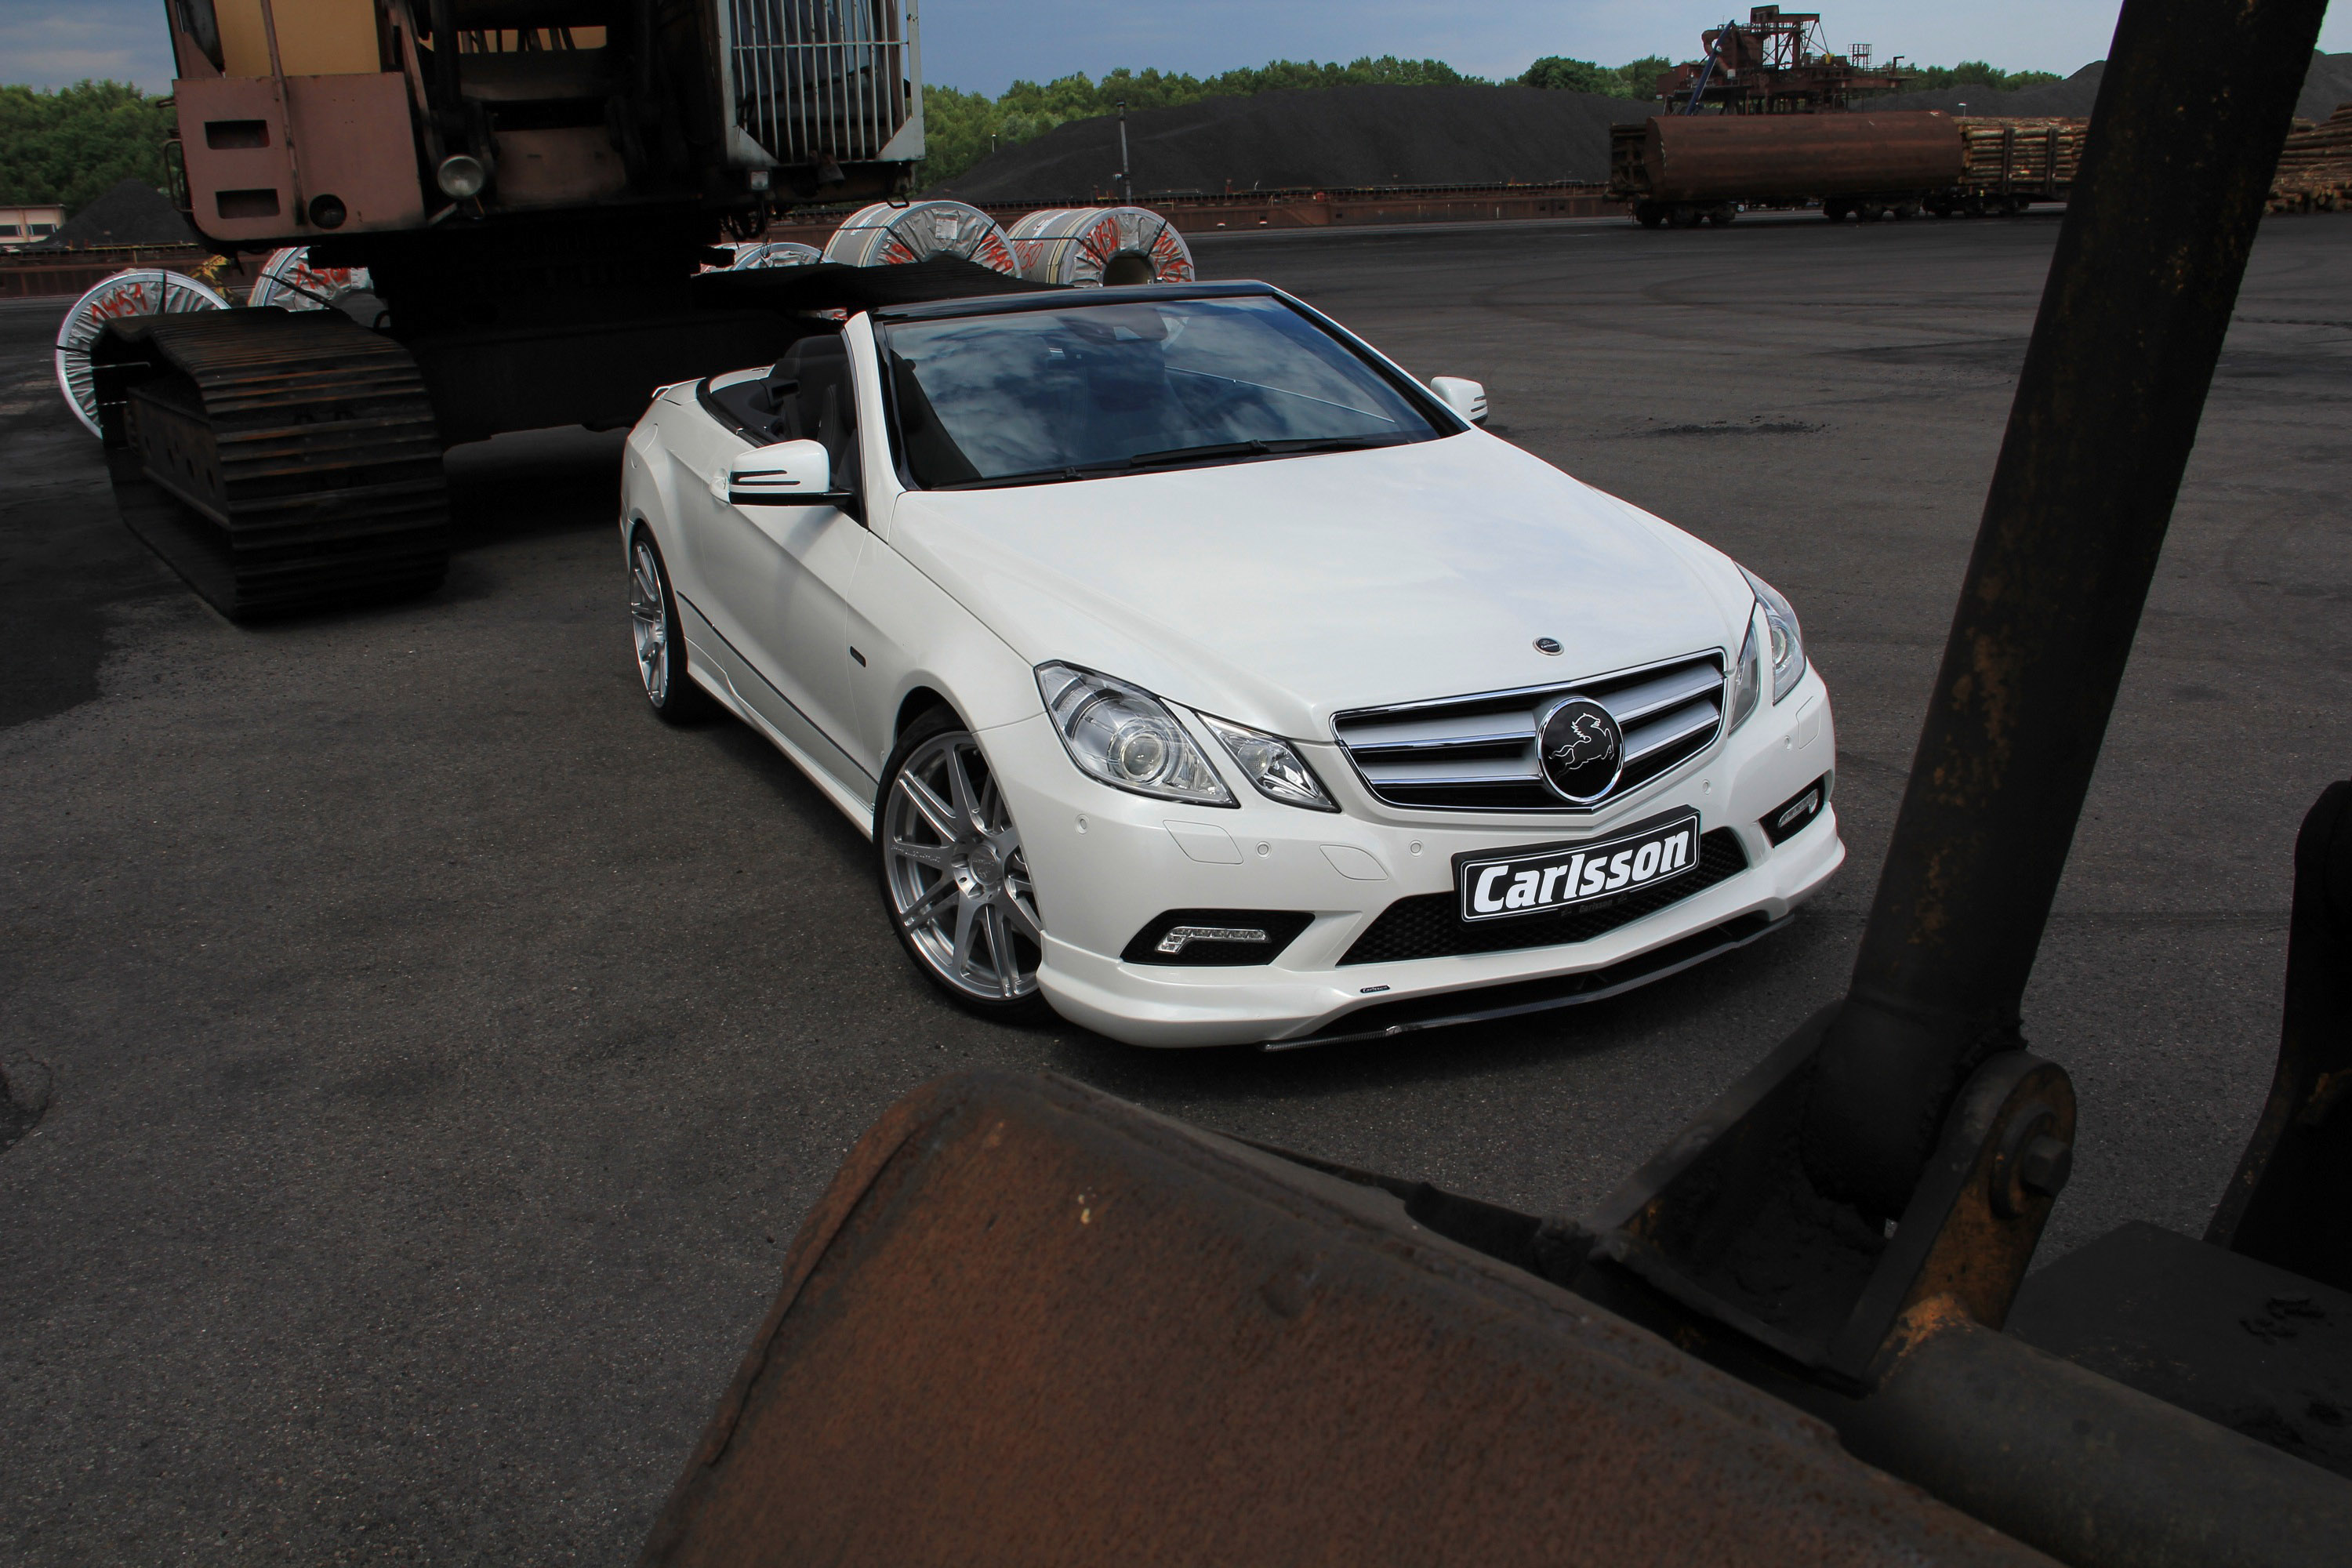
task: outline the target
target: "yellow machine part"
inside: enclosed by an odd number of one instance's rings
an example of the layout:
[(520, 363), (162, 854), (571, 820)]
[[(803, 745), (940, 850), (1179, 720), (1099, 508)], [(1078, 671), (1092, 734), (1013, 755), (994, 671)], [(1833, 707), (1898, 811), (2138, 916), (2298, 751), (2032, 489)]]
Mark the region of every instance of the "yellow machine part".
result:
[[(278, 66), (289, 76), (347, 76), (383, 69), (376, 49), (375, 7), (372, 0), (276, 0), (269, 9), (278, 27)], [(212, 12), (220, 21), (221, 60), (223, 76), (269, 76), (269, 32), (261, 21), (262, 0), (216, 0)]]

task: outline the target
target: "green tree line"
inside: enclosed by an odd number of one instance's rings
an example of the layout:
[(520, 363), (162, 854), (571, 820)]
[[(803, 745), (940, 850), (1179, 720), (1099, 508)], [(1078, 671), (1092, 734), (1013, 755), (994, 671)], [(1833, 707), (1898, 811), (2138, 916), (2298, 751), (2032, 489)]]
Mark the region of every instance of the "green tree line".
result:
[(1546, 57), (1537, 59), (1517, 81), (1521, 85), (1549, 89), (1571, 90), (1603, 96), (1644, 100), (1654, 98), (1656, 79), (1675, 63), (1662, 56), (1650, 56), (1610, 68), (1590, 61), (1563, 57)]
[(173, 125), (167, 99), (148, 96), (129, 83), (89, 81), (52, 91), (23, 86), (0, 87), (0, 204), (60, 204), (70, 214), (123, 178), (135, 176), (161, 187), (165, 177), (162, 151)]
[(1899, 68), (1916, 79), (1910, 85), (1910, 90), (1940, 90), (1964, 85), (1983, 85), (1994, 90), (2006, 91), (2055, 83), (2063, 79), (2055, 73), (2034, 70), (2005, 71), (1980, 60), (1961, 62), (1956, 67), (1905, 66)]

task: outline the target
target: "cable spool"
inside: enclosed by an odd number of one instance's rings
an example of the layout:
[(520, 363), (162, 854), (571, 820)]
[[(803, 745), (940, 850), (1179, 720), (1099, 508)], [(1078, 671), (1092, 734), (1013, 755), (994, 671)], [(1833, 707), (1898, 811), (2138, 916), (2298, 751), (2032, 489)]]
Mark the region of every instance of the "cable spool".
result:
[(772, 268), (810, 265), (824, 259), (824, 253), (814, 247), (793, 241), (773, 241), (736, 246), (730, 269)]
[(140, 268), (120, 271), (86, 291), (65, 314), (55, 342), (54, 362), (58, 388), (69, 407), (92, 436), (100, 435), (89, 352), (109, 321), (121, 318), (226, 309), (229, 303), (224, 296), (194, 278), (165, 269)]
[(249, 307), (272, 306), (290, 310), (328, 309), (345, 295), (372, 289), (372, 277), (365, 268), (318, 268), (310, 265), (307, 247), (289, 247), (275, 251), (263, 267), (245, 302)]
[(1162, 215), (1136, 206), (1045, 209), (1024, 216), (1008, 234), (1023, 278), (1034, 282), (1090, 287), (1194, 281), (1195, 270), (1190, 248), (1173, 224)]
[(959, 258), (1012, 277), (1019, 274), (1008, 237), (1000, 225), (976, 207), (956, 201), (934, 200), (898, 205), (880, 202), (861, 209), (845, 220), (824, 247), (822, 260), (859, 266), (900, 265), (944, 256)]

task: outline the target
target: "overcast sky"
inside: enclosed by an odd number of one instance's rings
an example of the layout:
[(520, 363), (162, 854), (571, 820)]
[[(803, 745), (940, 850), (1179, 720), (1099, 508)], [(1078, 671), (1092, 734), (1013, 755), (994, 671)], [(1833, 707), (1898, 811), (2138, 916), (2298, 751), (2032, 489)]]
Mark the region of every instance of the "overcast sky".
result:
[[(1470, 74), (1502, 79), (1542, 55), (1560, 54), (1612, 64), (1654, 53), (1683, 59), (1696, 55), (1698, 32), (1729, 14), (1745, 16), (1745, 4), (1721, 11), (1675, 0), (1182, 0), (1156, 6), (1122, 6), (1089, 0), (933, 0), (924, 7), (925, 77), (933, 82), (996, 94), (1018, 76), (1040, 80), (1078, 70), (1097, 75), (1121, 65), (1206, 73), (1278, 58), (1344, 60), (1365, 55), (1440, 58)], [(2005, 68), (2070, 71), (2105, 54), (2117, 8), (2115, 0), (1988, 0), (1929, 5), (1919, 0), (1850, 0), (1823, 6), (1830, 44), (1840, 49), (1866, 41), (1878, 54), (1943, 65), (1978, 58)], [(162, 0), (0, 0), (0, 81), (55, 87), (89, 77), (131, 80), (152, 90), (167, 90), (171, 70)], [(2320, 41), (2330, 52), (2352, 49), (2352, 5), (2336, 5)]]

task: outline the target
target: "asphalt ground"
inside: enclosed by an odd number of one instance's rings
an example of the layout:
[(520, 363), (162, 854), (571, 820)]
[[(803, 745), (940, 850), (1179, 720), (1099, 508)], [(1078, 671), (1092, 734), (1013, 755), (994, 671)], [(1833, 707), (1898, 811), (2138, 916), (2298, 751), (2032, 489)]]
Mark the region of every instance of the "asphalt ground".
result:
[[(1501, 434), (1718, 543), (1790, 595), (1836, 701), (1847, 868), (1785, 932), (1657, 987), (1565, 1014), (1298, 1054), (1139, 1052), (1067, 1028), (981, 1024), (933, 998), (883, 924), (865, 842), (784, 761), (740, 724), (666, 730), (635, 689), (613, 516), (616, 437), (510, 437), (453, 455), (462, 544), (446, 590), (403, 606), (247, 631), (204, 608), (115, 521), (94, 443), (61, 410), (46, 360), (58, 305), (0, 307), (0, 590), (12, 636), (0, 725), (0, 1063), (51, 1087), (47, 1113), (0, 1156), (0, 1553), (12, 1563), (627, 1560), (771, 1300), (790, 1235), (853, 1140), (901, 1092), (943, 1069), (977, 1066), (1059, 1070), (1181, 1117), (1538, 1211), (1580, 1213), (1843, 983), (1874, 880), (2058, 226), (2033, 219), (1830, 227), (1815, 220), (1652, 234), (1621, 224), (1530, 225), (1207, 240), (1203, 273), (1273, 279), (1328, 310), (1419, 372), (1483, 379)], [(2352, 220), (2312, 216), (2265, 225), (2026, 1009), (2029, 1037), (2076, 1075), (2084, 1131), (2044, 1260), (2130, 1217), (2200, 1230), (2252, 1124), (2274, 1053), (2294, 826), (2352, 751), (2347, 702)]]

